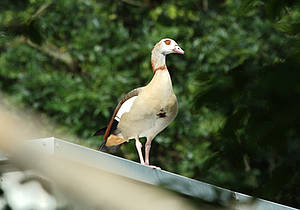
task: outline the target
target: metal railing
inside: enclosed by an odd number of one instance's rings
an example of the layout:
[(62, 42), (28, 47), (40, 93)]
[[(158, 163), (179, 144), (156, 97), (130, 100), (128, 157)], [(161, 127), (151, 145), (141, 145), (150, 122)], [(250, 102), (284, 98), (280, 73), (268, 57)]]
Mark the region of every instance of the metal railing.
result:
[(289, 207), (279, 204), (261, 199), (257, 199), (253, 200), (253, 197), (247, 195), (222, 188), (209, 184), (182, 176), (162, 170), (158, 170), (138, 163), (105, 153), (72, 143), (52, 137), (51, 138), (47, 138), (32, 140), (30, 144), (40, 151), (42, 151), (75, 161), (82, 164), (92, 167), (99, 170), (99, 172), (103, 171), (111, 173), (137, 181), (152, 185), (162, 185), (169, 189), (192, 197), (199, 198), (206, 201), (212, 201), (219, 200), (225, 204), (232, 201), (242, 204), (248, 202), (252, 202), (251, 209), (264, 210), (291, 210), (296, 208)]

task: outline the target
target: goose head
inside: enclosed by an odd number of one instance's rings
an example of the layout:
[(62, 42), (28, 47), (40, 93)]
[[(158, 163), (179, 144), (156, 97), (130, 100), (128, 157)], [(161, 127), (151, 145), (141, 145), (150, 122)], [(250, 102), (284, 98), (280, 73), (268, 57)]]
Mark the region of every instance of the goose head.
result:
[(161, 54), (166, 55), (173, 53), (184, 54), (184, 52), (178, 44), (173, 40), (169, 38), (165, 38), (163, 39), (159, 42), (158, 43), (157, 47)]
[(157, 70), (167, 70), (166, 63), (165, 64), (166, 56), (167, 55), (173, 53), (184, 54), (184, 52), (177, 43), (173, 40), (169, 38), (165, 38), (161, 40), (154, 46), (154, 47), (152, 51), (151, 60), (153, 70), (154, 74)]

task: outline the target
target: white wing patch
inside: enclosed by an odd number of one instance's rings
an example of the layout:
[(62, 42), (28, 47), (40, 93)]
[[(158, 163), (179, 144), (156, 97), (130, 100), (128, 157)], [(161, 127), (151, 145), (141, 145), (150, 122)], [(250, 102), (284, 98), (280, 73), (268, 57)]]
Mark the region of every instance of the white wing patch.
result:
[(131, 108), (133, 103), (137, 97), (138, 96), (135, 96), (131, 98), (124, 102), (121, 106), (115, 118), (115, 120), (120, 121), (121, 116), (125, 113), (130, 111)]

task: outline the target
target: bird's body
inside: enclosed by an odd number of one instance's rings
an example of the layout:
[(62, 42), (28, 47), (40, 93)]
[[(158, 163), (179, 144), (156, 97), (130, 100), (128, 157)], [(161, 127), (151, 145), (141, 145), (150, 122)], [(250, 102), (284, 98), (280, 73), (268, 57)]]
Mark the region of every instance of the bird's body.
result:
[[(104, 146), (113, 146), (118, 145), (131, 139), (136, 139), (136, 144), (141, 164), (149, 165), (149, 155), (152, 139), (160, 132), (167, 127), (176, 116), (178, 111), (178, 105), (176, 97), (173, 91), (172, 83), (170, 75), (165, 63), (166, 54), (174, 52), (184, 54), (183, 50), (172, 39), (164, 39), (157, 43), (152, 51), (152, 55), (151, 59), (154, 75), (149, 84), (141, 88), (137, 88), (125, 95), (119, 103), (107, 128), (104, 137), (105, 139)], [(139, 140), (140, 137), (146, 137), (147, 139), (145, 150), (145, 162), (141, 150), (142, 145)]]
[(126, 112), (121, 116), (118, 128), (123, 138), (127, 140), (128, 139), (139, 137), (153, 138), (161, 131), (174, 119), (177, 114), (177, 100), (172, 88), (171, 79), (168, 70), (158, 71), (154, 76), (151, 82), (147, 86), (143, 87), (141, 91), (134, 101), (129, 111), (130, 112)]

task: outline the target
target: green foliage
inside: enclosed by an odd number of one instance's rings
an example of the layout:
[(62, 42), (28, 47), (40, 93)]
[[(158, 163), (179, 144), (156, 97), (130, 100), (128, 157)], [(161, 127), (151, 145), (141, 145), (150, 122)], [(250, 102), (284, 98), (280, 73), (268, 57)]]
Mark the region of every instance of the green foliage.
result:
[[(1, 2), (0, 23), (0, 86), (2, 91), (12, 96), (20, 103), (47, 115), (83, 139), (85, 144), (95, 148), (101, 143), (102, 139), (91, 137), (96, 130), (105, 126), (109, 119), (111, 111), (121, 95), (134, 88), (145, 85), (151, 78), (150, 53), (154, 44), (162, 38), (169, 37), (177, 41), (187, 53), (183, 56), (168, 55), (167, 62), (171, 73), (175, 91), (179, 101), (179, 113), (174, 123), (155, 139), (151, 152), (152, 162), (165, 169), (222, 186), (294, 206), (299, 206), (299, 159), (296, 154), (299, 149), (299, 116), (297, 108), (299, 104), (299, 48), (299, 5), (294, 1), (250, 1), (246, 0), (208, 1), (154, 1), (122, 1), (66, 0), (62, 1), (20, 0), (16, 4), (8, 1)], [(121, 155), (131, 159), (137, 159), (133, 141), (122, 147)]]

